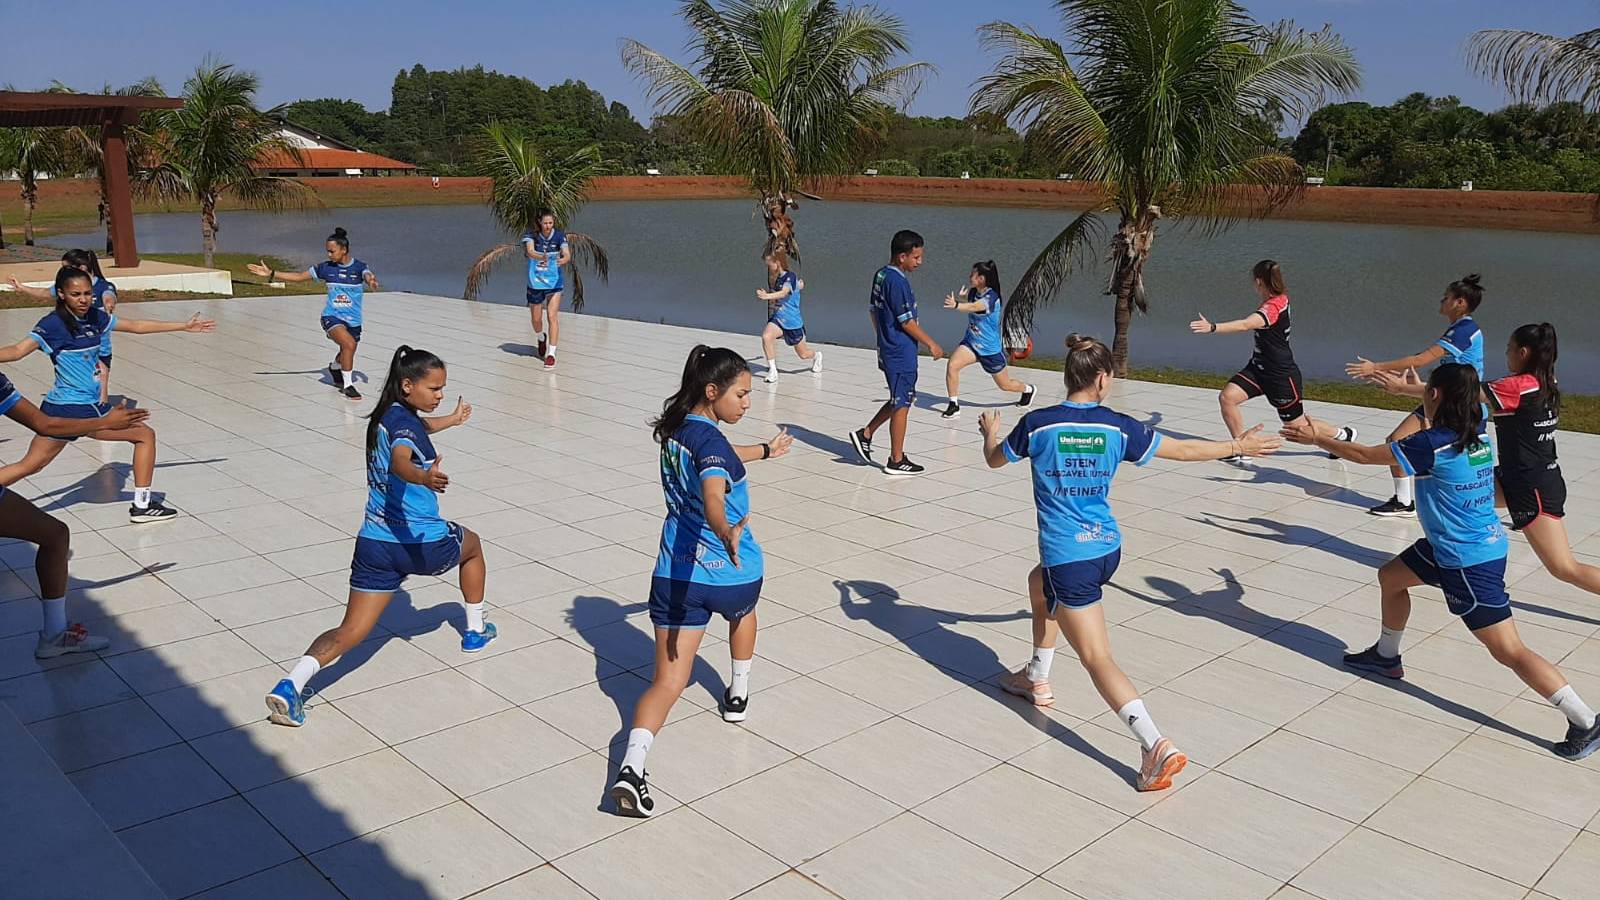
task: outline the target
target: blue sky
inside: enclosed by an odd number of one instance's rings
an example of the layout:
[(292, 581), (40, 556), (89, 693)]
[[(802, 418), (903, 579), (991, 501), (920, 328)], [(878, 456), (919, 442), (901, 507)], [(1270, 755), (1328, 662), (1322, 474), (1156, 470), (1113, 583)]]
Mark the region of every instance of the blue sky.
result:
[[(173, 93), (208, 52), (261, 74), (263, 104), (326, 96), (356, 99), (372, 109), (386, 108), (395, 71), (418, 62), (433, 69), (477, 64), (544, 83), (580, 78), (612, 99), (621, 99), (643, 121), (650, 113), (638, 86), (618, 63), (618, 39), (629, 36), (680, 59), (686, 36), (672, 0), (587, 0), (559, 2), (480, 0), (443, 4), (426, 0), (347, 0), (321, 3), (137, 2), (108, 3), (61, 0), (48, 4), (0, 0), (8, 36), (0, 61), (0, 82), (34, 90), (57, 78), (82, 90), (154, 75)], [(1259, 20), (1291, 18), (1308, 28), (1330, 23), (1355, 47), (1366, 77), (1359, 99), (1385, 104), (1411, 91), (1457, 95), (1476, 107), (1495, 108), (1507, 102), (1498, 90), (1467, 73), (1460, 50), (1467, 35), (1480, 28), (1511, 27), (1568, 35), (1600, 25), (1599, 0), (1245, 0)], [(913, 113), (963, 115), (971, 83), (989, 67), (973, 36), (977, 24), (1000, 19), (1054, 30), (1056, 19), (1047, 0), (878, 0), (878, 5), (899, 14), (909, 27), (914, 58), (932, 62), (940, 71), (914, 102)]]

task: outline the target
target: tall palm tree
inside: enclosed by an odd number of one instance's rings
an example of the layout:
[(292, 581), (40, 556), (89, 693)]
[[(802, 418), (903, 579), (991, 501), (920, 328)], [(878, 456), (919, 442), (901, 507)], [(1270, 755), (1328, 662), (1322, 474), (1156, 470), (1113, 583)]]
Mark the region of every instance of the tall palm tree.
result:
[(195, 200), (200, 205), (202, 241), (206, 267), (212, 265), (216, 244), (218, 202), (226, 196), (249, 208), (277, 211), (321, 205), (310, 188), (295, 179), (262, 174), (253, 164), (270, 158), (302, 160), (298, 147), (280, 135), (282, 106), (263, 111), (256, 108), (253, 97), (260, 83), (256, 74), (235, 70), (231, 65), (207, 60), (185, 84), (183, 108), (162, 111), (156, 121), (161, 142), (161, 162), (149, 172), (146, 182), (157, 181), (170, 185), (177, 195)]
[(35, 244), (33, 220), (38, 200), (38, 176), (60, 174), (71, 165), (61, 128), (47, 127), (19, 127), (0, 129), (0, 172), (13, 171), (17, 174), (23, 208), (24, 244), (30, 246)]
[[(138, 123), (123, 129), (130, 183), (141, 196), (165, 201), (177, 198), (178, 192), (171, 180), (159, 178), (157, 169), (159, 143), (156, 130), (160, 114), (150, 111), (142, 114)], [(101, 128), (97, 126), (69, 126), (63, 132), (67, 151), (71, 156), (74, 172), (95, 172), (99, 185), (98, 221), (105, 229), (105, 250), (108, 255), (115, 251), (114, 224), (110, 217), (110, 187), (104, 164)], [(134, 84), (114, 89), (107, 83), (100, 93), (107, 95), (133, 97), (166, 97), (165, 91), (154, 77), (148, 77)], [(60, 93), (77, 93), (57, 80), (49, 90)]]
[(1006, 334), (1028, 334), (1036, 307), (1053, 299), (1072, 270), (1104, 237), (1103, 213), (1117, 215), (1110, 241), (1108, 294), (1115, 298), (1113, 355), (1118, 374), (1126, 373), (1131, 313), (1149, 309), (1142, 276), (1161, 218), (1185, 220), (1211, 234), (1244, 217), (1264, 215), (1299, 196), (1304, 175), (1294, 160), (1266, 142), (1259, 124), (1263, 115), (1279, 110), (1298, 118), (1327, 93), (1347, 94), (1359, 85), (1359, 70), (1350, 47), (1328, 28), (1308, 33), (1287, 22), (1261, 26), (1235, 0), (1055, 0), (1071, 49), (1032, 29), (998, 21), (980, 28), (983, 45), (1001, 54), (992, 72), (978, 81), (971, 109), (1020, 122), (1034, 148), (1063, 171), (1102, 185), (1101, 198), (1044, 247), (1014, 289), (1006, 307)]
[[(494, 122), (485, 126), (472, 148), (475, 173), (491, 180), (488, 204), (497, 223), (514, 237), (512, 242), (500, 244), (482, 253), (469, 270), (463, 296), (466, 300), (476, 300), (493, 266), (506, 259), (523, 257), (520, 234), (538, 230), (540, 216), (548, 211), (562, 227), (570, 223), (587, 200), (594, 178), (605, 170), (598, 145), (587, 145), (564, 155), (542, 153), (527, 134), (515, 126)], [(586, 234), (564, 231), (572, 253), (570, 301), (573, 311), (581, 310), (585, 296), (580, 266), (591, 268), (603, 282), (609, 279), (609, 258), (604, 248)]]
[(798, 249), (788, 211), (805, 188), (826, 177), (851, 174), (880, 141), (890, 108), (908, 104), (931, 67), (924, 63), (892, 64), (907, 48), (904, 26), (898, 18), (871, 6), (843, 7), (833, 0), (685, 0), (679, 12), (694, 32), (689, 47), (694, 63), (686, 67), (634, 40), (623, 40), (622, 61), (642, 81), (659, 114), (680, 118), (722, 168), (748, 178), (767, 227), (769, 246), (795, 255)]

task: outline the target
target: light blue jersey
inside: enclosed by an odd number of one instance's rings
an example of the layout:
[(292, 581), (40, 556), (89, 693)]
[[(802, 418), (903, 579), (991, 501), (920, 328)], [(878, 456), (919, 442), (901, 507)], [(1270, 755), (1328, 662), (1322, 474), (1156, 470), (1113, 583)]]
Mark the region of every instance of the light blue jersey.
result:
[(991, 288), (987, 288), (980, 294), (974, 289), (968, 289), (967, 302), (980, 302), (986, 305), (984, 311), (968, 313), (968, 328), (961, 341), (970, 347), (976, 356), (1000, 355), (1003, 351), (1001, 336), (1002, 300), (998, 293)]
[(771, 290), (776, 292), (788, 287), (790, 292), (773, 310), (770, 319), (782, 328), (791, 330), (804, 328), (804, 322), (801, 312), (801, 291), (798, 278), (792, 271), (784, 271), (773, 284)]
[(1415, 476), (1417, 512), (1424, 532), (1441, 567), (1463, 568), (1507, 557), (1507, 535), (1495, 511), (1494, 452), (1485, 434), (1479, 447), (1462, 452), (1454, 448), (1456, 433), (1435, 426), (1389, 444), (1392, 453), (1405, 474)]
[(1024, 414), (1003, 444), (1006, 458), (1013, 463), (1030, 458), (1038, 524), (1041, 564), (1046, 567), (1099, 558), (1121, 548), (1121, 536), (1109, 503), (1109, 489), (1121, 461), (1144, 465), (1154, 457), (1162, 437), (1148, 425), (1098, 404), (1068, 402)]
[(368, 478), (369, 494), (364, 521), (358, 536), (394, 543), (426, 543), (443, 539), (450, 534), (450, 524), (441, 517), (436, 493), (424, 486), (407, 482), (391, 471), (394, 447), (403, 446), (410, 448), (412, 464), (425, 471), (431, 469), (437, 457), (426, 427), (415, 411), (397, 401), (384, 414), (378, 426), (376, 444), (369, 455)]
[(701, 487), (703, 480), (717, 477), (726, 481), (725, 514), (729, 524), (747, 518), (750, 509), (745, 466), (715, 423), (703, 416), (691, 415), (662, 446), (660, 458), (662, 482), (667, 509), (654, 576), (680, 581), (717, 585), (743, 584), (763, 578), (765, 561), (760, 547), (749, 528), (742, 529), (739, 547), (739, 567), (735, 567), (722, 542), (707, 523)]
[(1481, 382), (1484, 378), (1484, 338), (1481, 329), (1469, 314), (1451, 324), (1436, 343), (1447, 352), (1442, 362), (1469, 365), (1475, 369)]
[(52, 403), (66, 405), (99, 403), (101, 387), (98, 361), (110, 352), (109, 335), (118, 320), (116, 316), (92, 307), (83, 319), (72, 318), (73, 324), (69, 327), (59, 314), (53, 313), (41, 318), (29, 335), (49, 357), (55, 367), (55, 384), (44, 400)]
[(326, 261), (310, 268), (308, 272), (312, 277), (327, 284), (327, 299), (322, 316), (340, 319), (349, 326), (358, 327), (362, 325), (362, 308), (366, 274), (371, 271), (365, 263), (357, 259), (353, 259), (348, 263), (341, 265)]
[(558, 263), (561, 249), (567, 246), (567, 236), (559, 229), (554, 229), (548, 238), (539, 231), (524, 232), (521, 239), (524, 245), (531, 245), (536, 252), (547, 254), (548, 258), (543, 261), (528, 257), (528, 286), (536, 290), (560, 290), (564, 287), (562, 271)]

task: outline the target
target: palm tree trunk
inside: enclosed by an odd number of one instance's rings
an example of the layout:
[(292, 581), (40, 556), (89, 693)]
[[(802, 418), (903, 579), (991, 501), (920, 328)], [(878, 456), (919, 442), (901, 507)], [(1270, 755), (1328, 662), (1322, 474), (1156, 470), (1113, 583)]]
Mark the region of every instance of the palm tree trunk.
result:
[(216, 213), (216, 198), (210, 195), (206, 195), (201, 198), (202, 230), (202, 245), (204, 257), (204, 266), (212, 269), (216, 245), (216, 232), (217, 228)]
[(23, 202), (24, 214), (24, 237), (26, 246), (33, 246), (35, 242), (33, 219), (37, 201), (37, 184), (30, 173), (25, 173), (22, 178), (21, 198)]
[(99, 179), (99, 193), (98, 213), (100, 222), (104, 225), (106, 238), (105, 243), (105, 252), (107, 256), (113, 255), (115, 250), (114, 227), (109, 216), (109, 190), (103, 164)]
[(1120, 280), (1120, 284), (1115, 296), (1114, 323), (1114, 337), (1112, 349), (1114, 372), (1117, 377), (1125, 377), (1128, 369), (1129, 351), (1129, 331), (1131, 323), (1133, 306), (1133, 278), (1124, 276)]
[(1129, 331), (1134, 310), (1148, 312), (1143, 288), (1142, 271), (1153, 244), (1157, 221), (1161, 214), (1159, 207), (1148, 204), (1136, 217), (1124, 214), (1112, 242), (1110, 257), (1112, 271), (1107, 293), (1115, 297), (1113, 355), (1114, 372), (1119, 377), (1126, 376), (1129, 360)]

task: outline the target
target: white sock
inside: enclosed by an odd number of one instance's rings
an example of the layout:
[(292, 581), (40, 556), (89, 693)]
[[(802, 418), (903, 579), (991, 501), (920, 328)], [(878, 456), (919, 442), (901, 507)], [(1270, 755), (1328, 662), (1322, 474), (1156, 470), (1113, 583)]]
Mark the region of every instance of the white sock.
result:
[(733, 697), (748, 697), (749, 691), (749, 677), (754, 657), (745, 660), (731, 659), (731, 677), (729, 689)]
[(535, 339), (536, 343), (545, 341), (546, 337), (546, 333), (542, 331), (535, 333)]
[(949, 403), (959, 405), (959, 399), (957, 395), (953, 394), (949, 396)]
[(630, 732), (624, 758), (621, 765), (625, 768), (630, 768), (637, 774), (643, 775), (646, 757), (653, 742), (654, 734), (646, 728), (633, 728)]
[(480, 633), (484, 632), (484, 602), (474, 603), (465, 603), (467, 620), (467, 631)]
[(820, 371), (822, 364), (822, 351), (818, 350), (813, 352), (812, 367), (814, 371)]
[(1048, 680), (1049, 672), (1052, 664), (1055, 651), (1055, 647), (1035, 647), (1027, 669), (1027, 676), (1030, 681), (1036, 683)]
[(1399, 502), (1405, 505), (1410, 505), (1414, 503), (1414, 483), (1412, 477), (1408, 476), (1393, 477), (1395, 496)]
[(340, 370), (342, 387), (349, 387), (353, 385), (353, 370)]
[(1395, 657), (1400, 655), (1401, 644), (1405, 629), (1391, 629), (1383, 626), (1376, 646), (1377, 652), (1384, 657)]
[(67, 627), (64, 597), (41, 599), (43, 618), (43, 634), (46, 639), (52, 639), (61, 634)]
[(776, 360), (773, 358), (766, 358), (765, 361), (767, 369), (770, 373), (776, 372)]
[(1560, 709), (1572, 724), (1584, 729), (1593, 728), (1597, 714), (1577, 694), (1569, 684), (1564, 686), (1548, 698), (1553, 705)]
[(1142, 745), (1143, 749), (1148, 751), (1160, 740), (1161, 734), (1147, 712), (1141, 699), (1135, 699), (1127, 704), (1118, 711), (1119, 716)]
[(297, 693), (304, 691), (306, 683), (320, 671), (321, 665), (315, 657), (307, 655), (301, 657), (292, 669), (288, 677), (293, 684)]
[(556, 346), (553, 342), (548, 345), (547, 350), (547, 355), (553, 357), (556, 353)]
[(140, 487), (135, 485), (133, 504), (136, 508), (144, 509), (149, 507), (151, 498), (151, 490), (150, 486)]

